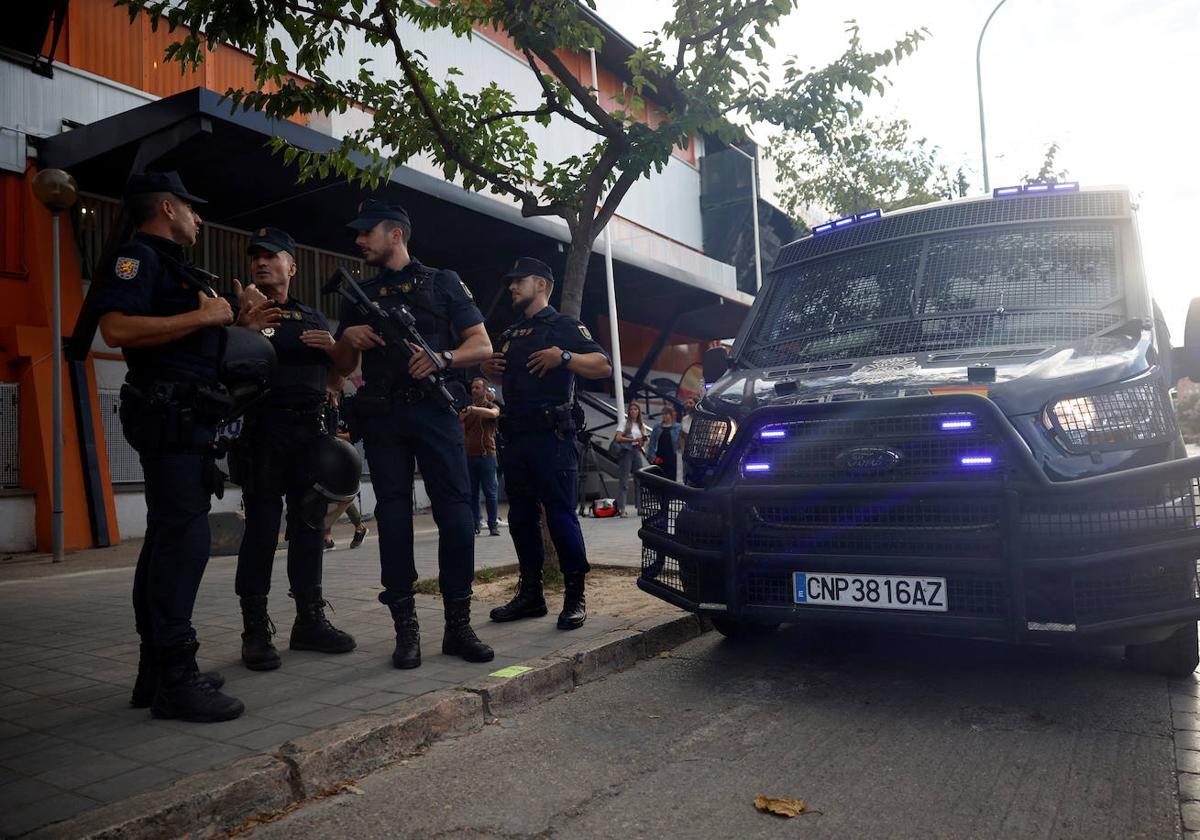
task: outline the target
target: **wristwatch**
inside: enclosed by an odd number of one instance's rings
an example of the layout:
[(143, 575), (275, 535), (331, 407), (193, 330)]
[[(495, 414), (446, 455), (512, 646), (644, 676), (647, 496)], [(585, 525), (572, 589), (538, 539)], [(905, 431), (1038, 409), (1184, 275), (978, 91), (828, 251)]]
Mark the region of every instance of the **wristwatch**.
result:
[(454, 358), (454, 351), (446, 350), (441, 352), (441, 356), (445, 362), (445, 366), (448, 368), (452, 366)]
[(564, 350), (561, 355), (562, 363), (564, 367), (568, 365), (572, 357), (571, 352)]

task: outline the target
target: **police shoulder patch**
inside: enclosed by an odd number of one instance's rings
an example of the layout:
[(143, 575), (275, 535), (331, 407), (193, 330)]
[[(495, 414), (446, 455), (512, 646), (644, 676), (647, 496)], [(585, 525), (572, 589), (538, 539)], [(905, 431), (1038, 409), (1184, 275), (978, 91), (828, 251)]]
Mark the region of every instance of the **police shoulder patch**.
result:
[(474, 300), (473, 294), (465, 282), (460, 279), (459, 281), (460, 285), (468, 298)]
[(587, 340), (592, 340), (592, 336), (586, 326), (582, 324), (577, 324), (577, 327), (582, 336)]
[(115, 273), (118, 278), (125, 280), (133, 279), (138, 273), (140, 265), (140, 260), (129, 257), (118, 257), (115, 266)]

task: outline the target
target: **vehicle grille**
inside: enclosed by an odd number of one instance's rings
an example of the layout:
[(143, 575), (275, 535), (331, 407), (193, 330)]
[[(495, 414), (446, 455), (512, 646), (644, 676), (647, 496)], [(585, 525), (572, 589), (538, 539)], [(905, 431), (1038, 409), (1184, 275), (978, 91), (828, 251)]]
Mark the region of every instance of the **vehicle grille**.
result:
[(643, 546), (641, 578), (674, 591), (694, 603), (723, 603), (725, 599), (723, 578), (724, 566), (720, 562), (707, 563), (685, 558), (681, 558)]
[(1198, 585), (1198, 562), (1191, 559), (1166, 563), (1144, 564), (1130, 568), (1112, 569), (1076, 573), (1073, 577), (1072, 585), (1076, 622), (1086, 623), (1130, 617), (1187, 606), (1200, 596)]
[[(995, 474), (1005, 467), (1005, 451), (1000, 439), (982, 417), (964, 412), (876, 417), (846, 417), (834, 419), (818, 419), (770, 425), (786, 432), (786, 437), (775, 439), (752, 438), (746, 448), (741, 461), (769, 463), (772, 480), (792, 480), (802, 483), (871, 481), (880, 483), (963, 479), (979, 481), (982, 473), (962, 467), (961, 458), (973, 455), (990, 455), (993, 459), (990, 471)], [(853, 453), (868, 450), (891, 452), (897, 457), (891, 467), (869, 470), (855, 465)], [(940, 424), (950, 419), (971, 422), (971, 429), (944, 431)]]
[(723, 544), (726, 536), (723, 521), (718, 511), (700, 502), (689, 503), (680, 498), (668, 497), (653, 488), (642, 485), (639, 510), (643, 526), (675, 539), (682, 544), (699, 549), (719, 549)]
[[(1009, 594), (1007, 581), (1003, 577), (993, 576), (961, 576), (947, 578), (947, 615), (983, 618), (1004, 618), (1009, 612)], [(791, 572), (772, 572), (768, 573), (752, 573), (746, 576), (745, 581), (747, 603), (752, 606), (794, 607), (793, 578)], [(872, 610), (870, 612), (905, 612), (910, 615), (908, 611)], [(847, 608), (847, 612), (858, 612), (852, 608)]]
[(1001, 544), (1001, 506), (999, 500), (948, 497), (918, 498), (909, 497), (857, 499), (834, 503), (812, 499), (811, 503), (801, 500), (780, 504), (747, 506), (745, 547), (748, 551), (771, 554), (807, 555), (820, 554), (884, 556), (962, 557), (973, 558), (998, 556)]

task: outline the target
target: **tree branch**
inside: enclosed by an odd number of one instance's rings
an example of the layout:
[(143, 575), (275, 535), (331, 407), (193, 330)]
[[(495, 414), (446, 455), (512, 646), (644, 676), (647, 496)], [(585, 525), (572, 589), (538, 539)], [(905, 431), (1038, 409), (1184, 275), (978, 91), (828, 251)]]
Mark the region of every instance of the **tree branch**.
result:
[(340, 15), (325, 12), (293, 2), (289, 2), (286, 7), (293, 11), (310, 15), (314, 17), (332, 22), (339, 22), (346, 26), (375, 34), (381, 37), (387, 37), (384, 31), (363, 21), (355, 21)]
[(570, 109), (563, 106), (559, 101), (556, 93), (545, 79), (541, 70), (537, 67), (535, 55), (526, 47), (521, 47), (530, 68), (542, 87), (547, 105), (553, 108), (554, 112), (590, 131), (603, 136), (605, 132), (601, 126), (588, 120)]
[(628, 141), (623, 124), (606, 111), (598, 102), (598, 88), (596, 91), (597, 97), (593, 97), (589, 92), (552, 51), (534, 51), (538, 58), (542, 60), (556, 77), (566, 86), (573, 96), (598, 124), (599, 131), (595, 132), (627, 146)]
[(640, 177), (640, 173), (632, 169), (623, 172), (607, 195), (603, 204), (595, 217), (593, 230), (598, 231), (604, 228), (611, 219), (620, 203), (628, 191)]

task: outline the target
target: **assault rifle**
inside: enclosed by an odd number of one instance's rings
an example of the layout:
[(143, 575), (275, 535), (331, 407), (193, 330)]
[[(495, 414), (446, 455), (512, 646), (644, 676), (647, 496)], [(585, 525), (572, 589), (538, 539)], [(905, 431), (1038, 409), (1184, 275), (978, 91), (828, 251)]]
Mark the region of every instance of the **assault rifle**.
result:
[[(345, 268), (339, 268), (322, 286), (323, 295), (336, 292), (354, 307), (383, 339), (386, 345), (386, 350), (397, 354), (406, 367), (411, 357), (415, 355), (412, 344), (428, 355), (435, 363), (441, 363), (441, 355), (432, 349), (416, 327), (416, 320), (409, 308), (403, 304), (385, 309), (370, 299)], [(444, 370), (436, 370), (419, 381), (419, 385), (427, 390), (439, 404), (456, 415), (462, 407), (462, 402), (447, 386)]]

